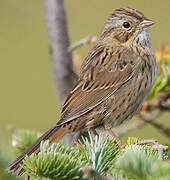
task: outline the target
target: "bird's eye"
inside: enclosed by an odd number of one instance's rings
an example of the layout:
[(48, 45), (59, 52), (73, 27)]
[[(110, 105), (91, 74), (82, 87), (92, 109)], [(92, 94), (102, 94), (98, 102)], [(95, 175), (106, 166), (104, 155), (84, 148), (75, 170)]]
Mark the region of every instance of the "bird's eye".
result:
[(128, 22), (124, 22), (123, 25), (124, 28), (128, 29), (130, 27), (130, 23)]

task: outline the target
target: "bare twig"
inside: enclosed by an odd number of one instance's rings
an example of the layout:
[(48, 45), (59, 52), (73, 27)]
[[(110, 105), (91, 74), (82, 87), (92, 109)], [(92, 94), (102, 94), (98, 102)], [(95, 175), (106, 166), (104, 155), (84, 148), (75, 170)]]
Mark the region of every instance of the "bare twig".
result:
[(166, 99), (168, 100), (162, 103), (162, 107), (169, 109), (170, 109), (170, 98), (168, 99)]
[(25, 178), (25, 180), (30, 180), (30, 176), (26, 175)]
[(136, 143), (139, 145), (149, 144), (153, 144), (153, 148), (158, 151), (159, 159), (162, 160), (163, 160), (163, 152), (167, 150), (168, 150), (169, 147), (167, 146), (163, 146), (165, 145), (159, 144), (156, 140), (150, 139), (152, 140), (144, 140), (140, 142)]
[(73, 51), (78, 48), (82, 46), (87, 44), (94, 43), (97, 41), (97, 36), (88, 36), (84, 38), (79, 40), (79, 41), (74, 42), (69, 48), (70, 53), (72, 51)]
[(51, 48), (52, 64), (53, 75), (56, 85), (61, 106), (63, 104), (70, 91), (71, 91), (75, 83), (75, 74), (73, 68), (72, 60), (72, 56), (71, 52), (68, 51), (70, 44), (67, 26), (67, 21), (66, 12), (64, 6), (64, 1), (62, 0), (46, 0), (45, 6), (46, 12), (46, 19), (48, 32), (50, 43)]

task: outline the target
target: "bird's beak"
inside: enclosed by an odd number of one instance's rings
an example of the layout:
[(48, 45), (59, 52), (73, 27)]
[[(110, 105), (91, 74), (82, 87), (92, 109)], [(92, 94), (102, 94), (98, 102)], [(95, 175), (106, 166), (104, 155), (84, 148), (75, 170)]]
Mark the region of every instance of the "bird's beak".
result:
[(145, 19), (144, 18), (140, 24), (140, 26), (143, 30), (143, 28), (146, 28), (154, 24), (155, 23), (151, 20), (146, 18)]

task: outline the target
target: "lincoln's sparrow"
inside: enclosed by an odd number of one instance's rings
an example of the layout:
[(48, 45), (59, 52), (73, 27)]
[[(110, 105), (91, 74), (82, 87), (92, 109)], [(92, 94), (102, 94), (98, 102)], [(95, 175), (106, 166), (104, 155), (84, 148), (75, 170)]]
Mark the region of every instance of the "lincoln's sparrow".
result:
[[(20, 166), (26, 154), (29, 155), (33, 153), (38, 153), (39, 151), (40, 142), (48, 139), (50, 143), (58, 141), (67, 133), (78, 131), (82, 129), (89, 129), (94, 130), (99, 127), (103, 127), (107, 130), (109, 130), (113, 127), (118, 125), (129, 119), (140, 109), (143, 102), (149, 93), (156, 79), (158, 70), (157, 66), (157, 62), (151, 47), (148, 27), (153, 24), (153, 21), (149, 20), (140, 12), (134, 9), (128, 8), (121, 8), (115, 10), (113, 14), (108, 19), (96, 43), (87, 56), (84, 61), (81, 68), (79, 81), (74, 89), (72, 90), (63, 107), (60, 121), (53, 127), (44, 134), (29, 148), (10, 165), (9, 170), (15, 172)], [(19, 175), (23, 174), (24, 170), (20, 168)]]

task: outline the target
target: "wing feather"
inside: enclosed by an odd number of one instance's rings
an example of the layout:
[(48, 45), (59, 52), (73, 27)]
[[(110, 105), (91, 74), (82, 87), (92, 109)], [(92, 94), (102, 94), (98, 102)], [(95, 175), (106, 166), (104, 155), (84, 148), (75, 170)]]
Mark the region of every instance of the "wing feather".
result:
[[(93, 54), (89, 54), (85, 60), (85, 63), (83, 63), (81, 71), (80, 80), (74, 89), (72, 90), (63, 107), (61, 119), (57, 124), (60, 125), (67, 122), (77, 118), (87, 113), (95, 107), (97, 106), (119, 89), (123, 85), (136, 75), (138, 68), (139, 63), (132, 63), (132, 58), (134, 59), (134, 57), (128, 58), (126, 58), (130, 56), (123, 57), (118, 60), (119, 54), (109, 54), (105, 48), (102, 52), (100, 47), (98, 53)], [(108, 60), (112, 62), (109, 67), (105, 66), (106, 63), (102, 60), (100, 64), (96, 64), (99, 59), (101, 58), (101, 54)], [(138, 57), (136, 57), (136, 62), (139, 62)]]

